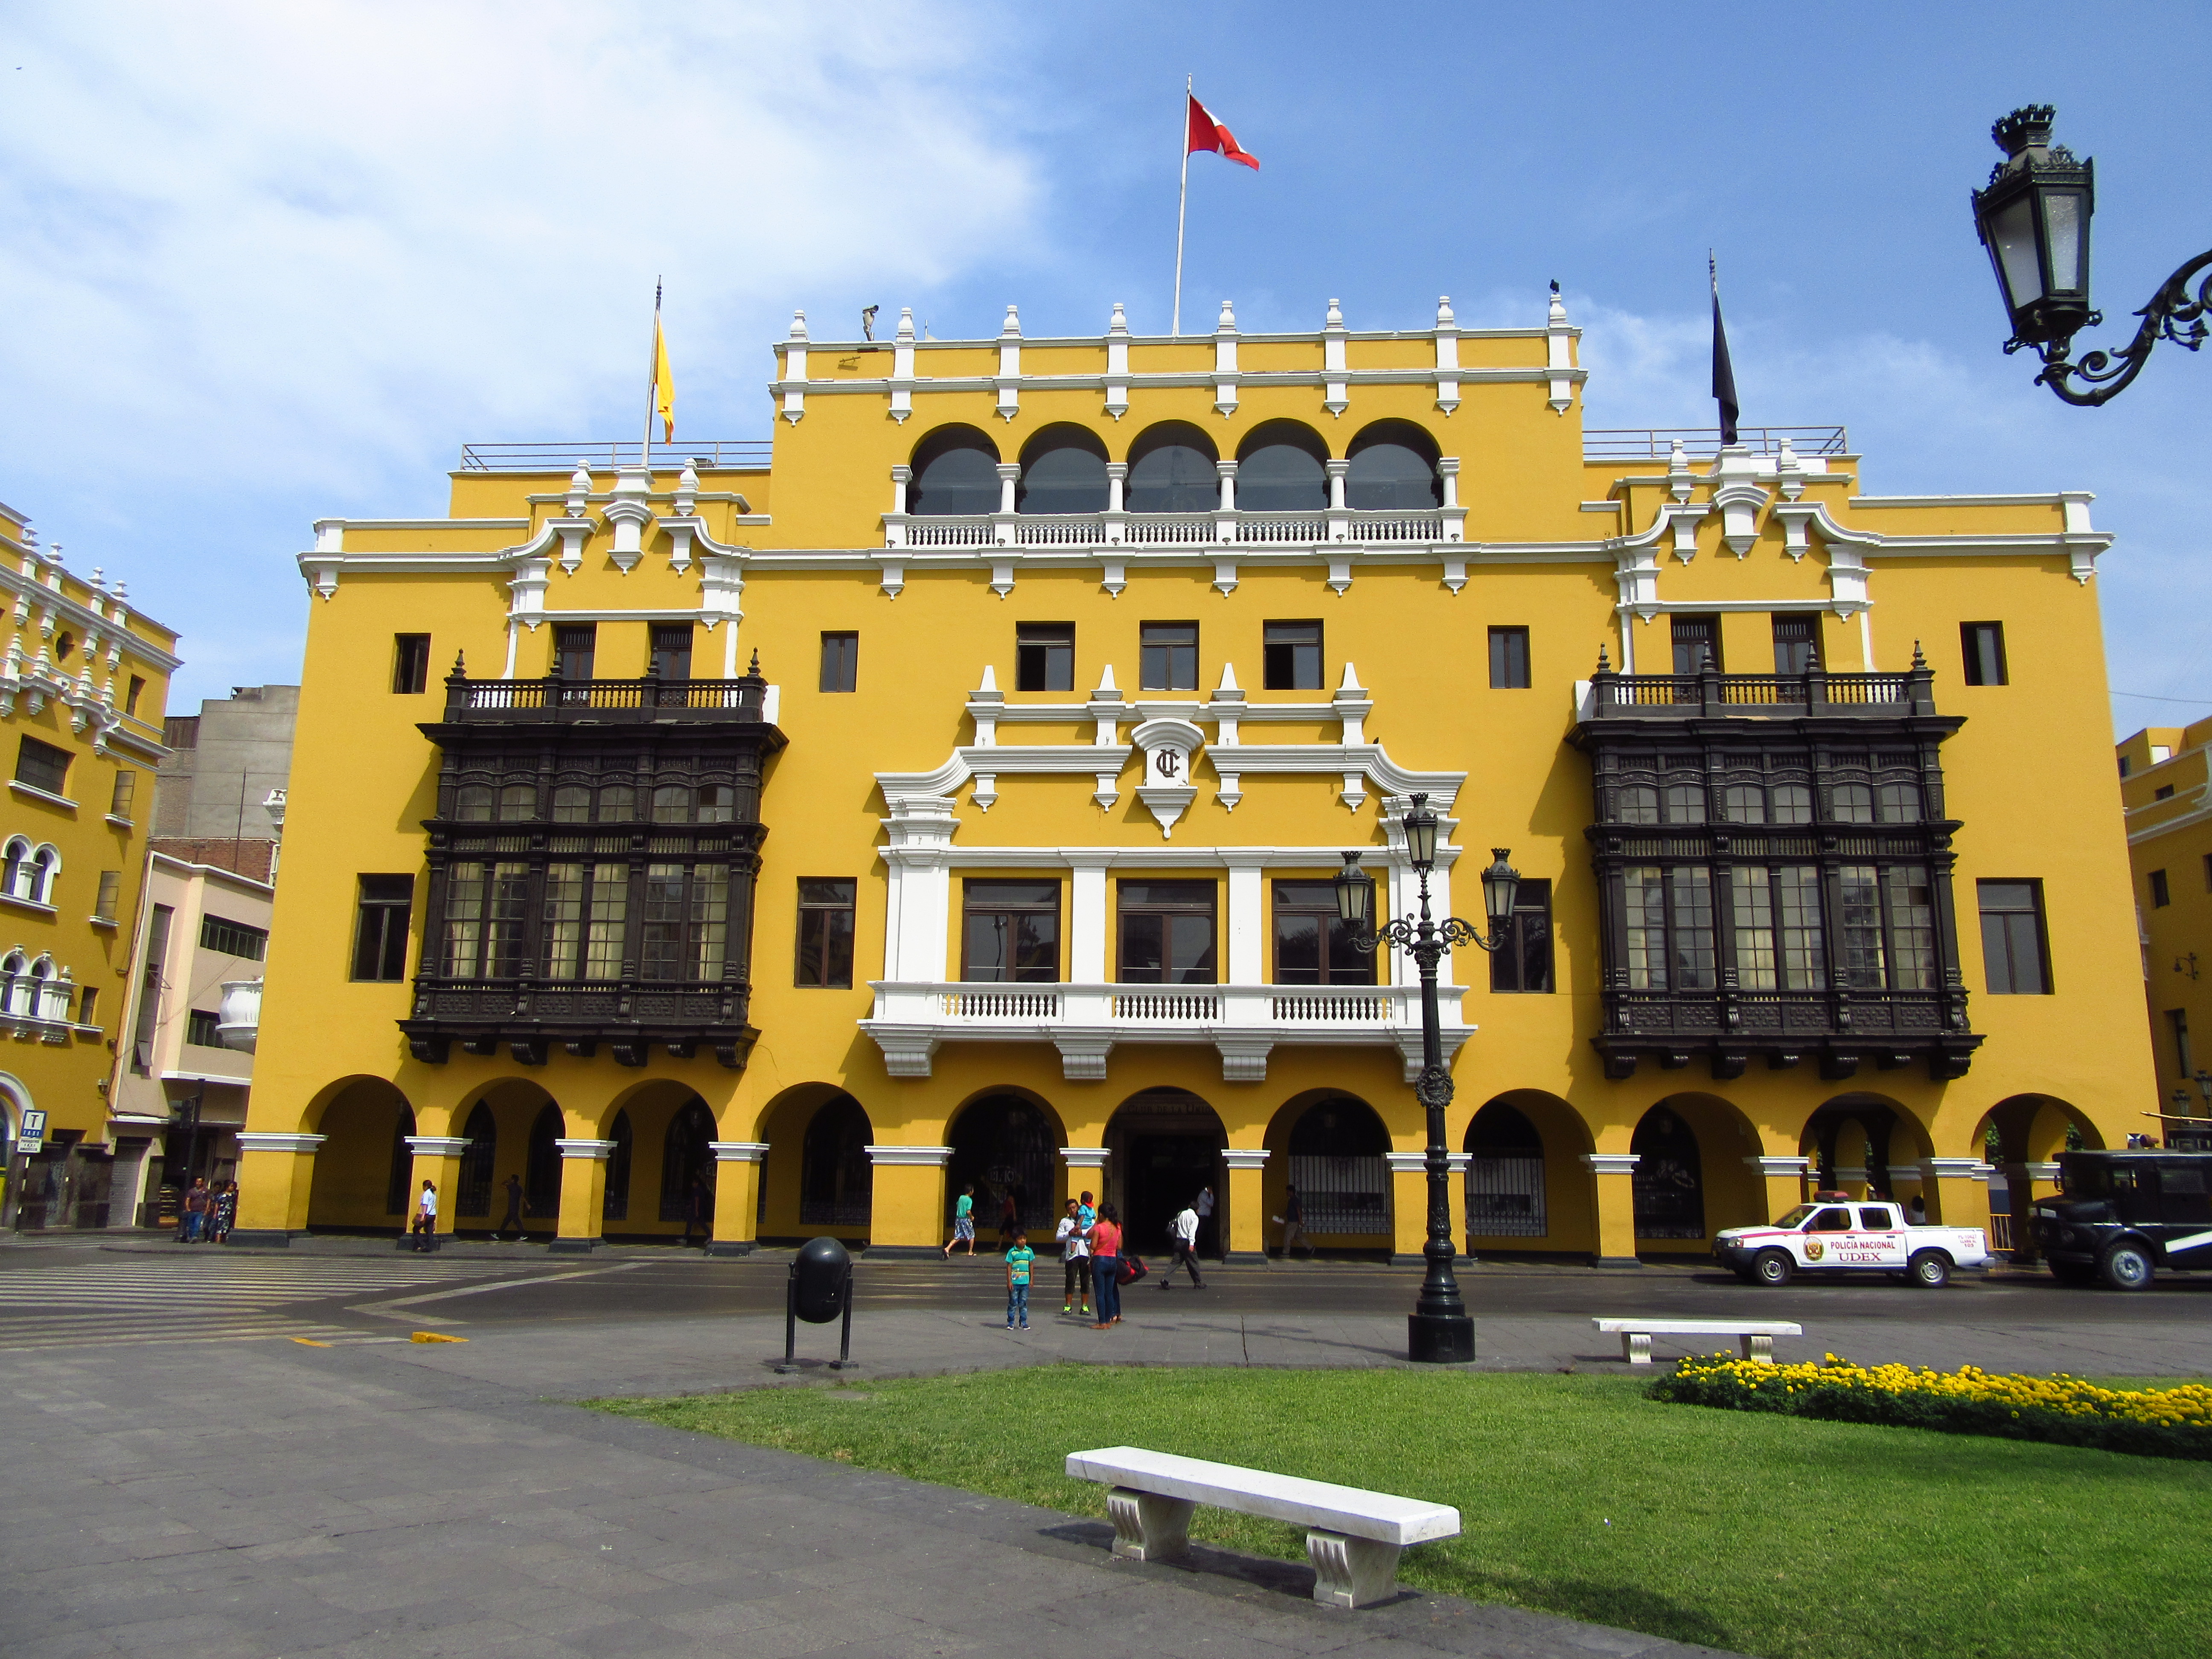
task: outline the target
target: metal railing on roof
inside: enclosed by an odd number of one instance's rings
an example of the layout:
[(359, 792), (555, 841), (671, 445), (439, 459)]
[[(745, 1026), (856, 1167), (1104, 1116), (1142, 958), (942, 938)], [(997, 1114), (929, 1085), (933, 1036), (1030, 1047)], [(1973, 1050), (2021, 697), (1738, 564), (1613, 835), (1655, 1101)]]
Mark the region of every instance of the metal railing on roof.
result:
[[(1720, 428), (1584, 428), (1583, 450), (1586, 459), (1668, 459), (1674, 443), (1680, 441), (1689, 456), (1708, 459), (1717, 454), (1721, 446)], [(1805, 456), (1838, 456), (1849, 453), (1846, 428), (1840, 425), (1740, 427), (1738, 442), (1754, 454), (1778, 454), (1782, 441), (1788, 441), (1796, 453)]]
[[(609, 471), (639, 462), (641, 445), (618, 441), (580, 441), (566, 442), (473, 443), (463, 446), (459, 470), (468, 471), (571, 472), (580, 461), (594, 471)], [(653, 443), (647, 453), (647, 464), (656, 469), (679, 471), (687, 460), (715, 469), (765, 470), (769, 463), (772, 443), (769, 440), (697, 440), (678, 443)]]

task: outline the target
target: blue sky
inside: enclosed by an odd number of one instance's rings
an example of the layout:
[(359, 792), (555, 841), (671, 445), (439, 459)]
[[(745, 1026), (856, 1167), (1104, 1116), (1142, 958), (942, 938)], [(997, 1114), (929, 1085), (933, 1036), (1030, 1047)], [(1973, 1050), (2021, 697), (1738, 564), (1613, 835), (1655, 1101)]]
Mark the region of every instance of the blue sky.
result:
[(994, 332), (1011, 301), (1030, 333), (1097, 331), (1117, 299), (1140, 331), (1166, 325), (1171, 283), (1180, 89), (1186, 72), (1263, 169), (1194, 159), (1185, 320), (1203, 328), (1226, 296), (1247, 330), (1315, 325), (1334, 295), (1354, 326), (1423, 326), (1448, 292), (1463, 323), (1534, 323), (1555, 276), (1584, 336), (1592, 425), (1707, 424), (1705, 251), (1719, 251), (1746, 422), (1847, 423), (1874, 492), (2094, 489), (2096, 521), (2121, 537), (2099, 577), (2121, 732), (2212, 713), (2199, 617), (2212, 596), (2197, 495), (2212, 407), (2212, 360), (2163, 347), (2137, 385), (2100, 411), (2064, 409), (1998, 348), (2006, 331), (1966, 199), (1996, 158), (1988, 125), (2018, 102), (2057, 102), (2060, 137), (2099, 161), (2095, 292), (2121, 320), (2212, 234), (2195, 147), (2206, 124), (2212, 13), (2166, 6), (1148, 4), (827, 6), (337, 3), (28, 3), (0, 18), (0, 498), (29, 514), (76, 568), (100, 566), (186, 638), (173, 708), (242, 684), (296, 679), (307, 599), (291, 563), (317, 516), (437, 514), (461, 442), (633, 435), (653, 279), (665, 275), (682, 438), (765, 436), (770, 343), (803, 306), (821, 333), (846, 332), (861, 305), (914, 306), (939, 337)]

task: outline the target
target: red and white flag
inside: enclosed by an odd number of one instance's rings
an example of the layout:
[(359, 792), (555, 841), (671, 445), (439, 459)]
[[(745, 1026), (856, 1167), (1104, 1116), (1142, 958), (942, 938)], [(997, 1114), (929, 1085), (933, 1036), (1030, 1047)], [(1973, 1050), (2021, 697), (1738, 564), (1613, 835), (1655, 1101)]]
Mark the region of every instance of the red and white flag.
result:
[(1193, 94), (1188, 94), (1187, 154), (1206, 152), (1221, 155), (1224, 159), (1259, 170), (1259, 160), (1241, 148), (1228, 128), (1217, 121)]

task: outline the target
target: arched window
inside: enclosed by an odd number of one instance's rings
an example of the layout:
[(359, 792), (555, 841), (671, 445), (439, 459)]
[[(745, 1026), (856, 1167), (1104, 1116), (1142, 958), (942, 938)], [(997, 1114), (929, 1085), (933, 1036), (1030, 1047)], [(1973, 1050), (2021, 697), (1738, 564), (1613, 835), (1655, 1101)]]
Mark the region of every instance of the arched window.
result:
[(27, 959), (19, 952), (10, 952), (0, 963), (0, 1012), (10, 1016), (27, 1016), (34, 1011), (33, 995), (35, 988), (29, 976)]
[(732, 786), (711, 784), (700, 787), (698, 793), (698, 821), (702, 823), (727, 823), (733, 821), (736, 791)]
[(972, 426), (955, 425), (938, 428), (924, 438), (914, 453), (907, 507), (911, 514), (935, 516), (995, 514), (1000, 506), (999, 451), (988, 435)]
[(602, 1216), (603, 1221), (623, 1221), (627, 1219), (635, 1135), (627, 1109), (619, 1110), (608, 1136), (614, 1145), (607, 1162)]
[(1617, 822), (1632, 824), (1656, 824), (1659, 823), (1659, 799), (1657, 788), (1647, 786), (1629, 786), (1620, 789), (1617, 797)]
[(687, 785), (664, 785), (655, 787), (653, 796), (652, 821), (659, 823), (683, 823), (690, 819), (692, 805), (692, 792)]
[(32, 965), (32, 975), (34, 992), (33, 1012), (41, 1019), (61, 1022), (68, 1020), (74, 986), (65, 969), (57, 977), (55, 964), (50, 956), (42, 954)]
[(1631, 1151), (1638, 1159), (1632, 1176), (1635, 1237), (1641, 1239), (1697, 1240), (1705, 1236), (1700, 1152), (1695, 1133), (1679, 1115), (1662, 1106), (1646, 1113), (1632, 1135)]
[(563, 1161), (557, 1142), (563, 1133), (564, 1121), (559, 1108), (548, 1101), (534, 1119), (528, 1140), (524, 1183), (526, 1216), (534, 1218), (558, 1218)]
[(404, 1217), (408, 1213), (412, 1181), (412, 1151), (409, 1138), (416, 1133), (416, 1123), (411, 1108), (402, 1105), (395, 1121), (388, 1167), (386, 1214)]
[(501, 822), (519, 822), (529, 820), (536, 815), (537, 787), (528, 783), (511, 783), (502, 787), (500, 793), (498, 817)]
[(1389, 1183), (1386, 1157), (1390, 1143), (1382, 1122), (1370, 1106), (1352, 1097), (1340, 1097), (1316, 1103), (1297, 1121), (1289, 1140), (1288, 1182), (1298, 1188), (1305, 1227), (1310, 1233), (1364, 1236), (1387, 1235), (1390, 1232)]
[(707, 1192), (707, 1217), (711, 1220), (716, 1169), (711, 1146), (716, 1133), (713, 1114), (696, 1095), (677, 1111), (669, 1126), (664, 1145), (659, 1218), (664, 1221), (686, 1220), (688, 1203), (695, 1178), (703, 1179)]
[(1469, 1237), (1545, 1237), (1547, 1231), (1542, 1138), (1524, 1114), (1504, 1102), (1492, 1102), (1474, 1115), (1465, 1139), (1470, 1158), (1466, 1182), (1467, 1229)]
[(1108, 505), (1107, 453), (1104, 444), (1095, 434), (1078, 426), (1059, 422), (1042, 429), (1023, 450), (1015, 511), (1026, 514), (1087, 514), (1103, 512)]
[(1240, 509), (1259, 512), (1318, 512), (1328, 507), (1325, 446), (1318, 434), (1301, 422), (1281, 420), (1265, 422), (1255, 429), (1239, 447), (1235, 498)]
[(466, 1121), (464, 1133), (468, 1143), (460, 1159), (457, 1192), (452, 1196), (455, 1217), (488, 1217), (489, 1210), (497, 1140), (495, 1121), (488, 1104), (478, 1101)]
[(1057, 1173), (1056, 1143), (1044, 1115), (1032, 1102), (1016, 1095), (995, 1095), (975, 1102), (960, 1113), (946, 1134), (952, 1149), (947, 1167), (947, 1209), (963, 1187), (972, 1184), (976, 1188), (975, 1213), (985, 1223), (998, 1215), (1003, 1194), (1012, 1193), (1020, 1224), (1033, 1231), (1051, 1229)]
[(583, 823), (590, 820), (591, 789), (586, 785), (565, 785), (556, 788), (553, 799), (553, 821), (556, 823)]
[(1869, 785), (1844, 784), (1834, 787), (1832, 793), (1832, 814), (1835, 822), (1863, 824), (1875, 823), (1874, 793)]
[(1130, 470), (1125, 501), (1127, 510), (1133, 513), (1176, 513), (1212, 512), (1218, 507), (1220, 497), (1217, 447), (1200, 428), (1178, 421), (1152, 426), (1139, 435), (1130, 450)]
[(465, 822), (489, 822), (492, 817), (493, 791), (488, 784), (461, 785), (455, 793), (455, 818)]
[(1364, 429), (1352, 442), (1348, 453), (1351, 463), (1347, 483), (1347, 505), (1354, 509), (1394, 511), (1434, 509), (1442, 504), (1442, 489), (1436, 468), (1438, 451), (1425, 432), (1409, 422), (1385, 420)]
[(33, 856), (27, 896), (40, 903), (52, 905), (54, 883), (61, 867), (61, 857), (58, 849), (50, 844), (41, 844)]
[(801, 1224), (866, 1230), (872, 1219), (872, 1163), (868, 1152), (873, 1132), (866, 1111), (849, 1096), (841, 1095), (823, 1104), (810, 1122), (803, 1141), (800, 1206)]
[(32, 848), (27, 838), (19, 836), (8, 840), (4, 850), (4, 863), (0, 865), (0, 892), (12, 897), (28, 897), (30, 894)]

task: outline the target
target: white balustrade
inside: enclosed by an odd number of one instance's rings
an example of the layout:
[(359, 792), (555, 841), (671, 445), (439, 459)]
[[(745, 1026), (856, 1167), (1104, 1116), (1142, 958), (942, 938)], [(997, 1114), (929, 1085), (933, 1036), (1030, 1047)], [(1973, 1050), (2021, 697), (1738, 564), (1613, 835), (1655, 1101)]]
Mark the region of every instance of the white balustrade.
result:
[(1120, 545), (1169, 549), (1200, 549), (1220, 546), (1316, 547), (1338, 543), (1398, 545), (1443, 544), (1461, 540), (1465, 509), (1449, 507), (1435, 514), (1333, 509), (1318, 513), (1274, 513), (1227, 510), (1184, 514), (1008, 514), (947, 517), (885, 514), (886, 547), (945, 548), (1001, 545), (1083, 548)]

